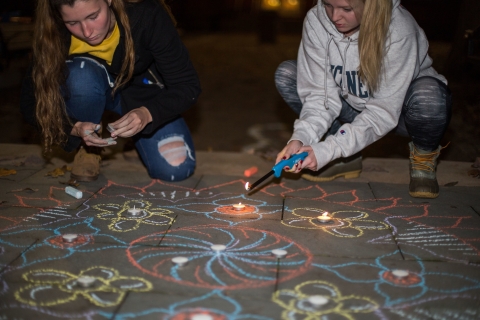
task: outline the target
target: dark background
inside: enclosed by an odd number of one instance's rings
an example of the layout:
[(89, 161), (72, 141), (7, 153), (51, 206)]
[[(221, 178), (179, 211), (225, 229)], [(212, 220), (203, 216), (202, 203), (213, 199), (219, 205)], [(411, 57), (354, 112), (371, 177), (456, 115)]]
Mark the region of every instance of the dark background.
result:
[[(302, 9), (295, 14), (283, 14), (262, 9), (258, 0), (167, 0), (178, 22), (177, 26), (201, 79), (203, 92), (197, 104), (184, 115), (191, 129), (196, 148), (200, 150), (254, 152), (270, 158), (280, 150), (289, 137), (295, 116), (277, 94), (272, 77), (280, 61), (296, 58), (303, 20), (306, 13), (317, 1), (311, 0), (300, 1)], [(443, 152), (441, 159), (460, 161), (473, 161), (480, 153), (480, 52), (479, 48), (480, 0), (403, 0), (402, 5), (409, 10), (426, 33), (430, 43), (430, 55), (434, 60), (434, 68), (447, 77), (454, 99), (454, 111), (451, 124), (441, 145), (450, 144)], [(28, 64), (29, 48), (18, 50), (3, 50), (0, 68), (0, 143), (39, 143), (38, 134), (24, 123), (18, 111), (18, 103), (20, 92), (20, 81)], [(364, 157), (409, 157), (405, 147), (408, 140), (390, 134), (365, 150)], [(34, 0), (0, 0), (0, 23), (5, 23), (12, 16), (32, 17), (34, 12)]]

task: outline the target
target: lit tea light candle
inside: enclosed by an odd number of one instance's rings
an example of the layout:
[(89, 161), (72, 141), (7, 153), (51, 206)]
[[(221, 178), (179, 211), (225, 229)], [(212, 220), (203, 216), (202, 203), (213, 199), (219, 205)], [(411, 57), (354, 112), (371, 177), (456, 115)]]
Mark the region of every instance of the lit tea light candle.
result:
[(275, 249), (271, 251), (273, 255), (277, 257), (278, 258), (285, 258), (287, 255), (287, 251), (282, 249)]
[(211, 248), (213, 251), (217, 251), (217, 252), (226, 250), (226, 246), (221, 244), (215, 244), (211, 246)]
[(317, 221), (321, 223), (329, 223), (333, 222), (332, 216), (331, 218), (328, 214), (328, 212), (326, 212), (321, 215), (317, 217)]
[(245, 209), (245, 205), (241, 203), (237, 203), (239, 204), (234, 204), (233, 207), (236, 211), (241, 211)]
[(78, 235), (76, 234), (64, 234), (63, 236), (62, 234), (63, 241), (68, 243), (72, 243), (74, 241), (78, 238)]
[(134, 208), (132, 208), (128, 209), (128, 213), (132, 215), (132, 216), (136, 216), (140, 214), (143, 211), (140, 209), (136, 209), (135, 205)]
[(329, 300), (326, 297), (318, 295), (314, 295), (309, 297), (308, 300), (309, 303), (316, 307), (320, 307), (328, 303)]
[(397, 270), (393, 270), (392, 273), (395, 277), (402, 278), (403, 278), (409, 275), (409, 272), (407, 270), (403, 270), (395, 269)]
[(172, 258), (172, 262), (178, 266), (185, 266), (188, 262), (188, 258), (186, 257), (179, 256), (177, 257)]
[(77, 279), (77, 281), (78, 285), (85, 288), (90, 287), (94, 284), (96, 280), (94, 277), (86, 276), (82, 276)]

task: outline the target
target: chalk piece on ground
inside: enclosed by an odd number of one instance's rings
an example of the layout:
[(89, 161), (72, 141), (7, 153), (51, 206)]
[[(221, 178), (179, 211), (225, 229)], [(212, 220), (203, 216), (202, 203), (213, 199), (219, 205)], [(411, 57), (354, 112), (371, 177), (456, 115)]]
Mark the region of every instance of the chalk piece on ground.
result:
[(83, 196), (83, 192), (70, 186), (66, 186), (68, 187), (65, 187), (65, 192), (70, 195), (76, 198), (77, 199), (81, 199)]
[(249, 177), (253, 175), (258, 172), (258, 168), (254, 166), (249, 168), (244, 171), (244, 175), (245, 177)]

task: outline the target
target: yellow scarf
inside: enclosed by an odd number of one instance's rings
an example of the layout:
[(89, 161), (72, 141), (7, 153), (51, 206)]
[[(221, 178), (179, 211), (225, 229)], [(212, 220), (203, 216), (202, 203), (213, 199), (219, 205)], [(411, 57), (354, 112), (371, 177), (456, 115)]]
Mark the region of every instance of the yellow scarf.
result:
[(111, 35), (107, 38), (102, 41), (103, 42), (96, 46), (91, 46), (87, 43), (71, 35), (71, 43), (69, 51), (69, 54), (76, 54), (89, 53), (89, 54), (102, 59), (106, 61), (106, 63), (110, 65), (112, 61), (115, 50), (119, 42), (120, 36), (119, 28), (116, 22), (114, 29)]

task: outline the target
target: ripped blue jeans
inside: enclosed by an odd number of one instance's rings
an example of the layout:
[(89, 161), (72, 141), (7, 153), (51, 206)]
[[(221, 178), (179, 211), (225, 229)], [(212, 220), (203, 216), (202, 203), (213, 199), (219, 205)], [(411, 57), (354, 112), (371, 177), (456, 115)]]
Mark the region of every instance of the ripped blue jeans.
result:
[[(451, 119), (452, 105), (451, 93), (448, 87), (442, 82), (435, 78), (426, 76), (415, 79), (410, 85), (407, 91), (402, 109), (400, 118), (397, 126), (393, 131), (397, 134), (411, 138), (415, 146), (426, 151), (433, 151), (437, 149)], [(289, 106), (299, 115), (303, 105), (297, 93), (297, 63), (295, 60), (283, 61), (275, 72), (275, 83), (278, 91)], [(333, 123), (326, 135), (332, 135), (336, 133), (343, 123), (351, 123), (360, 112), (352, 107), (341, 97), (342, 105), (342, 109), (340, 115)]]
[[(178, 181), (186, 179), (194, 173), (196, 163), (194, 146), (190, 132), (183, 118), (180, 117), (162, 126), (150, 136), (138, 135), (134, 137), (135, 146), (151, 178), (169, 181)], [(67, 114), (81, 122), (100, 123), (104, 110), (109, 110), (123, 116), (119, 91), (112, 99), (111, 91), (114, 85), (114, 76), (108, 73), (104, 67), (93, 59), (86, 57), (76, 57), (66, 62), (70, 73), (67, 79), (68, 95), (65, 99)]]

